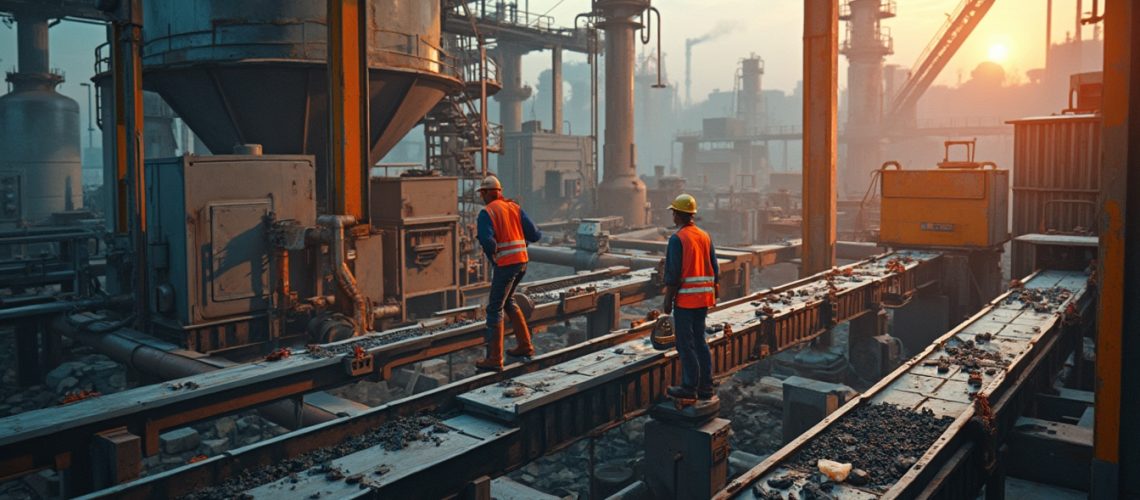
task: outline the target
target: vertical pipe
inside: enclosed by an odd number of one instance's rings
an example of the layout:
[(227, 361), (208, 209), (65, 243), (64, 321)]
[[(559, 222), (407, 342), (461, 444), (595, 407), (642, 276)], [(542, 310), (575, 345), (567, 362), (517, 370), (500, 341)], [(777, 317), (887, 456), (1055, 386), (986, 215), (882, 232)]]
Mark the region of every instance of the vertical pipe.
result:
[(329, 185), (331, 189), (326, 198), (336, 214), (353, 216), (359, 224), (367, 221), (367, 179), (370, 165), (368, 131), (367, 32), (368, 2), (364, 0), (329, 0), (327, 8), (328, 31), (329, 133)]
[(48, 30), (47, 18), (40, 15), (20, 13), (17, 17), (17, 35), (18, 69), (20, 73), (49, 73), (49, 59)]
[(1082, 41), (1082, 34), (1083, 0), (1076, 0), (1076, 12), (1074, 34), (1074, 40), (1078, 42)]
[(1106, 0), (1104, 59), (1103, 157), (1100, 197), (1097, 315), (1094, 449), (1090, 499), (1131, 498), (1140, 496), (1140, 477), (1135, 473), (1140, 467), (1140, 426), (1135, 417), (1140, 408), (1140, 371), (1124, 368), (1124, 363), (1140, 356), (1140, 250), (1140, 231), (1135, 229), (1135, 221), (1140, 220), (1140, 200), (1129, 199), (1140, 193), (1140, 58), (1140, 6), (1131, 0)]
[(551, 88), (552, 112), (552, 129), (555, 134), (561, 134), (563, 122), (563, 104), (562, 59), (563, 51), (561, 46), (555, 46), (552, 50), (552, 63), (551, 68), (552, 84)]
[(1052, 19), (1053, 7), (1053, 0), (1047, 0), (1046, 27), (1046, 43), (1045, 47), (1046, 61), (1046, 68), (1049, 64), (1049, 57), (1051, 50)]
[(530, 95), (529, 89), (523, 86), (521, 71), (523, 51), (516, 46), (510, 45), (501, 45), (499, 49), (500, 67), (503, 89), (495, 96), (500, 103), (500, 119), (504, 133), (520, 132), (522, 120), (522, 104)]
[(623, 217), (626, 227), (643, 226), (646, 222), (646, 187), (637, 175), (635, 162), (636, 152), (634, 141), (634, 77), (635, 55), (634, 31), (639, 25), (633, 17), (649, 6), (648, 0), (599, 0), (598, 5), (604, 13), (605, 19), (602, 25), (606, 32), (605, 71), (605, 131), (603, 183), (599, 186), (598, 209), (601, 215), (614, 215)]
[(125, 18), (117, 20), (112, 28), (113, 44), (116, 126), (116, 176), (118, 183), (117, 197), (118, 215), (116, 223), (118, 232), (129, 237), (132, 256), (131, 268), (132, 274), (131, 285), (134, 289), (136, 323), (141, 326), (146, 325), (149, 312), (147, 266), (148, 255), (145, 170), (144, 165), (144, 137), (141, 53), (142, 33), (142, 9), (141, 0), (129, 0)]
[(803, 249), (801, 276), (807, 276), (832, 268), (835, 261), (836, 221), (837, 84), (838, 76), (838, 0), (804, 0), (804, 41), (803, 176), (803, 215), (802, 219)]

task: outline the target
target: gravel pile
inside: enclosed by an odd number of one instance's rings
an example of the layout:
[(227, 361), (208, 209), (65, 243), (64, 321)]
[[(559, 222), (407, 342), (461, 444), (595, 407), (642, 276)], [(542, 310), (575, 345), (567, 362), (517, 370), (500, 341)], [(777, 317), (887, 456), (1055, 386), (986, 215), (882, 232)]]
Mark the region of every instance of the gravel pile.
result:
[(888, 404), (866, 404), (855, 409), (810, 442), (790, 460), (789, 465), (804, 471), (816, 471), (818, 459), (826, 459), (842, 463), (852, 463), (855, 469), (861, 469), (867, 473), (867, 486), (882, 491), (892, 485), (909, 470), (952, 422), (951, 417), (937, 417), (929, 409), (918, 412)]

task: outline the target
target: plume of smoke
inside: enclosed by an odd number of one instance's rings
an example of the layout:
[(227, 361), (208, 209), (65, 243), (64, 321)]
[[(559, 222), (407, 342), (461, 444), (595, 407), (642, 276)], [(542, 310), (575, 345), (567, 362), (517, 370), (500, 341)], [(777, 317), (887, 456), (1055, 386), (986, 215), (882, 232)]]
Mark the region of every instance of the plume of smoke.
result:
[(686, 44), (690, 46), (699, 44), (714, 40), (732, 33), (742, 28), (742, 22), (738, 20), (719, 20), (712, 30), (694, 38), (690, 38), (686, 40)]

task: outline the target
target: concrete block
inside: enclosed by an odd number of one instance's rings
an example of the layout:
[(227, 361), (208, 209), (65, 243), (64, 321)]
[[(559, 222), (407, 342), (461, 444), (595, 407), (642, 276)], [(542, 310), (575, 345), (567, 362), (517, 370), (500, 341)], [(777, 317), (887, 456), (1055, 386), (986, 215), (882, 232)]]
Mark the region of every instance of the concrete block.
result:
[(202, 452), (207, 455), (210, 456), (218, 455), (223, 453), (229, 449), (229, 438), (222, 438), (202, 441)]
[(819, 381), (796, 376), (792, 376), (783, 381), (783, 436), (784, 444), (791, 441), (810, 428), (858, 394), (855, 390), (845, 385)]
[(170, 454), (176, 454), (195, 449), (200, 445), (200, 436), (198, 432), (191, 428), (181, 428), (161, 434), (159, 437), (163, 452)]

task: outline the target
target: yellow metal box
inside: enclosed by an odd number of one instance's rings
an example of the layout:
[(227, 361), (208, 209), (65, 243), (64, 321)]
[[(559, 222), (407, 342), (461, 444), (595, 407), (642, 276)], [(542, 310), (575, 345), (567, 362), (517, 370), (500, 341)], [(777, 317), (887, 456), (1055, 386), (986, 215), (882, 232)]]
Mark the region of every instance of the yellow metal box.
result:
[(1009, 174), (1007, 170), (972, 168), (943, 168), (936, 170), (882, 170), (880, 244), (896, 247), (959, 247), (980, 248), (997, 246), (1009, 240), (1008, 220), (1009, 188)]

